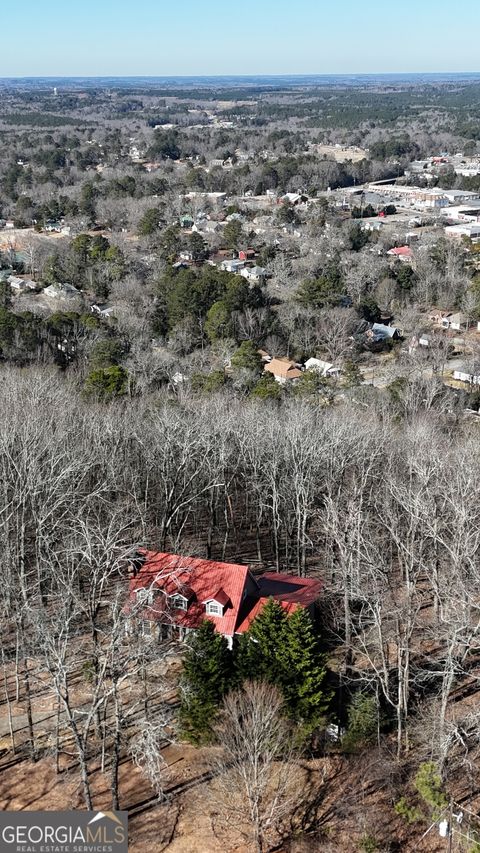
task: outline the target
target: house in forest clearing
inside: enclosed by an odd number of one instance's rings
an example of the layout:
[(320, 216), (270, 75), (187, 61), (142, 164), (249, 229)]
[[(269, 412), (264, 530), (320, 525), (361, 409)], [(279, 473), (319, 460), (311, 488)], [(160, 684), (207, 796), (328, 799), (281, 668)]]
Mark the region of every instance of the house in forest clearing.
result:
[(245, 267), (241, 269), (240, 274), (249, 281), (254, 283), (261, 282), (266, 278), (267, 272), (265, 268), (258, 266), (254, 266), (252, 267)]
[(305, 369), (316, 372), (323, 377), (338, 377), (342, 374), (340, 368), (335, 367), (332, 363), (312, 357), (305, 362)]
[(297, 364), (297, 363), (287, 358), (273, 358), (265, 365), (264, 370), (272, 374), (277, 382), (281, 384), (297, 380), (301, 377), (302, 373)]
[(395, 258), (401, 261), (406, 262), (410, 261), (413, 255), (412, 250), (409, 246), (404, 245), (399, 247), (394, 247), (387, 251), (387, 255)]
[(474, 361), (473, 363), (465, 364), (458, 367), (453, 373), (453, 379), (471, 385), (480, 386), (480, 363)]
[(43, 289), (43, 294), (54, 299), (64, 297), (69, 298), (80, 295), (80, 291), (72, 285), (67, 283), (54, 283), (49, 285)]
[(455, 331), (463, 331), (468, 330), (470, 323), (470, 317), (462, 312), (457, 312), (450, 315), (448, 319), (449, 323), (448, 328), (449, 328)]
[(128, 614), (130, 628), (139, 623), (147, 634), (169, 636), (183, 640), (190, 632), (196, 630), (206, 618), (212, 621), (218, 632), (225, 636), (231, 649), (234, 636), (245, 632), (270, 598), (276, 599), (289, 614), (300, 606), (312, 612), (324, 586), (321, 581), (274, 572), (267, 572), (258, 577), (253, 576), (246, 565), (234, 564), (139, 549), (130, 565)]

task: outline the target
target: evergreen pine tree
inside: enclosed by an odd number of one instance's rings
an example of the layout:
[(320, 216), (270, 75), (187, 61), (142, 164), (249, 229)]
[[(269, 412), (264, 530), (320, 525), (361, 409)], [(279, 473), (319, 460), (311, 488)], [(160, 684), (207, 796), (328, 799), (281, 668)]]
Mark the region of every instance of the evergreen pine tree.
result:
[(357, 748), (361, 748), (366, 746), (374, 740), (378, 730), (379, 720), (379, 709), (376, 698), (363, 692), (359, 691), (353, 696), (348, 709), (348, 724), (347, 731), (342, 740), (342, 746), (348, 752), (354, 752)]
[(282, 678), (281, 670), (284, 642), (284, 636), (287, 619), (284, 609), (277, 601), (270, 599), (265, 605), (248, 630), (242, 637), (240, 641), (237, 658), (240, 676), (242, 680), (248, 679), (267, 682), (281, 686)]
[(216, 631), (213, 623), (209, 620), (205, 620), (193, 635), (183, 661), (183, 670), (181, 678), (181, 695), (180, 722), (182, 734), (185, 738), (196, 744), (207, 742), (211, 737), (212, 731), (211, 727), (219, 704), (231, 684), (233, 663), (226, 639)]
[(281, 673), (280, 685), (290, 714), (301, 726), (304, 734), (309, 734), (320, 722), (328, 703), (323, 684), (326, 672), (324, 661), (309, 612), (299, 606), (286, 620), (283, 638), (284, 644), (279, 656), (278, 668)]

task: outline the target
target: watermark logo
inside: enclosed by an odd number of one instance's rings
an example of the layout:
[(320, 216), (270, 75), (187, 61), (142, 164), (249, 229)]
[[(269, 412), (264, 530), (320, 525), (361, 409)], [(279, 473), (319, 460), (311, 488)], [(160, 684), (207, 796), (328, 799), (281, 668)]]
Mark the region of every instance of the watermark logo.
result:
[(36, 812), (20, 811), (22, 812), (0, 812), (0, 853), (128, 853), (128, 813), (121, 811), (92, 812), (88, 811)]

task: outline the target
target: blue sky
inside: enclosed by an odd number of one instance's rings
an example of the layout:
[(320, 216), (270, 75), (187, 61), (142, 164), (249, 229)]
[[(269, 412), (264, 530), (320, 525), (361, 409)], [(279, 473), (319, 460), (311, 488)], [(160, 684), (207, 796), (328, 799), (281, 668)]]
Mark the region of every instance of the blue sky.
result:
[(27, 76), (273, 74), (480, 71), (480, 0), (465, 0), (455, 5), (449, 0), (243, 0), (239, 3), (229, 3), (225, 0), (60, 0), (24, 0), (16, 3), (3, 1), (1, 14), (2, 44), (0, 52), (0, 77)]

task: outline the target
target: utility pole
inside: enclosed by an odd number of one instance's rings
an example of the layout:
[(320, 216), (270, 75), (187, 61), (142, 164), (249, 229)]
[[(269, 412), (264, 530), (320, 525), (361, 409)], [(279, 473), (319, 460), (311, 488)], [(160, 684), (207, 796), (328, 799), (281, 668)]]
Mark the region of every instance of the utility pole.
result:
[(449, 813), (448, 824), (448, 838), (447, 853), (452, 853), (453, 847), (453, 799), (450, 799)]

